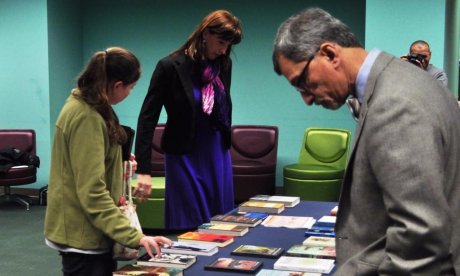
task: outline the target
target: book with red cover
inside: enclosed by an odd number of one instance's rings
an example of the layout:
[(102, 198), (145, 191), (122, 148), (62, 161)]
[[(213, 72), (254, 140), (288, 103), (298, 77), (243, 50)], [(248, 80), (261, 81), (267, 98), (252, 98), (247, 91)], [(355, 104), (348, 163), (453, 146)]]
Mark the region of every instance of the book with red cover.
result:
[(111, 274), (114, 276), (136, 275), (155, 276), (183, 276), (183, 270), (178, 268), (167, 267), (155, 266), (146, 266), (135, 264), (128, 264), (118, 269)]
[(262, 266), (262, 262), (253, 260), (249, 260), (229, 258), (218, 258), (205, 266), (204, 269), (206, 270), (223, 271), (243, 273), (253, 274), (259, 270)]
[(233, 242), (234, 241), (234, 237), (229, 235), (224, 235), (208, 233), (198, 232), (187, 232), (183, 234), (182, 234), (177, 237), (178, 241), (183, 242), (202, 243), (211, 244), (215, 245), (219, 247), (224, 247)]

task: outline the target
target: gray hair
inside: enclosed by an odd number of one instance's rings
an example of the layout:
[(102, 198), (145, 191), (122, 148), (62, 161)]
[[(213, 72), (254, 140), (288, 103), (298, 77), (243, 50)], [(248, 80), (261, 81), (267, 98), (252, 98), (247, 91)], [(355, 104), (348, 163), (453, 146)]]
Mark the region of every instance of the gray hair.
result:
[(277, 58), (281, 55), (295, 62), (300, 62), (306, 60), (315, 54), (324, 42), (332, 42), (344, 47), (358, 47), (363, 48), (361, 44), (352, 32), (349, 27), (339, 20), (320, 8), (311, 8), (302, 11), (290, 17), (284, 22), (280, 26), (277, 32), (274, 44), (273, 57), (274, 70), (277, 74), (281, 74)]

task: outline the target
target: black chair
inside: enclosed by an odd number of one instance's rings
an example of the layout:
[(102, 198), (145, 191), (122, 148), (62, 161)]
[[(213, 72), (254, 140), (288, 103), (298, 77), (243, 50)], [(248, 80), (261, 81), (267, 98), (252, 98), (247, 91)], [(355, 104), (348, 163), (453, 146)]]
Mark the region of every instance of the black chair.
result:
[[(0, 200), (5, 201), (14, 201), (26, 206), (28, 211), (31, 202), (31, 198), (25, 195), (13, 194), (11, 192), (11, 186), (14, 186), (30, 184), (36, 182), (37, 167), (33, 165), (23, 164), (16, 166), (14, 166), (8, 169), (6, 172), (0, 173), (0, 186), (4, 186), (4, 194), (0, 196)], [(36, 156), (36, 135), (34, 130), (30, 129), (5, 129), (0, 131), (0, 149), (7, 149), (14, 148), (27, 153), (31, 156)]]

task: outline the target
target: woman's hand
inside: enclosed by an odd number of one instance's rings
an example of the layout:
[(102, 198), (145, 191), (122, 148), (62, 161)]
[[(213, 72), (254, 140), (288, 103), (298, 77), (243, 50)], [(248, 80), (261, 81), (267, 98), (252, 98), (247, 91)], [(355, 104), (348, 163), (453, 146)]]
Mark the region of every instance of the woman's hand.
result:
[(152, 189), (152, 180), (150, 175), (148, 174), (138, 174), (137, 179), (137, 184), (133, 192), (133, 194), (138, 200), (143, 201), (150, 197), (150, 196)]
[[(158, 257), (160, 256), (161, 252), (161, 246), (165, 245), (172, 245), (172, 241), (169, 239), (165, 237), (161, 236), (143, 236), (139, 242), (139, 245), (145, 248), (146, 251), (151, 258)], [(156, 255), (155, 256), (152, 252), (151, 247), (153, 247), (156, 253)]]

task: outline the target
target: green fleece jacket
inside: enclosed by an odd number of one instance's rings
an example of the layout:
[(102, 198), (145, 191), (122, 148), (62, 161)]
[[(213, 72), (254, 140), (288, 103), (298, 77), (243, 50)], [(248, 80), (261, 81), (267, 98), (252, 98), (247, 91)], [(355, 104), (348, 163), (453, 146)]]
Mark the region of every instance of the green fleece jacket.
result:
[(110, 145), (106, 125), (100, 114), (78, 97), (79, 91), (74, 89), (66, 102), (57, 120), (52, 152), (51, 165), (45, 221), (45, 237), (52, 242), (83, 250), (105, 249), (110, 248), (115, 241), (133, 248), (139, 247), (139, 242), (143, 234), (134, 228), (130, 227), (130, 223), (121, 213), (116, 204), (122, 191), (122, 170), (121, 145)]

